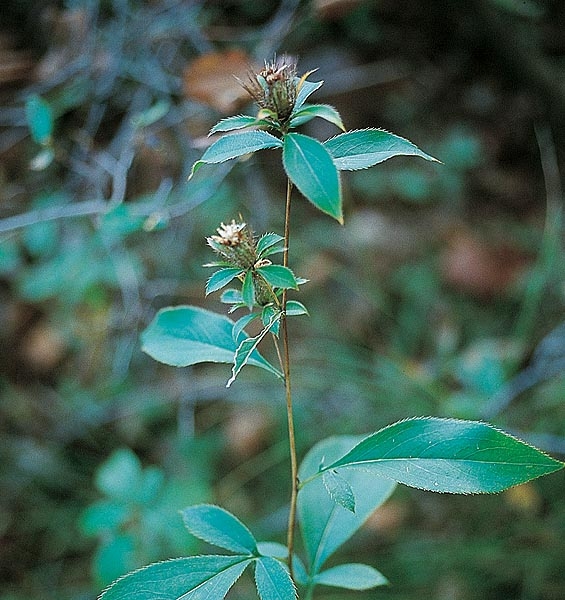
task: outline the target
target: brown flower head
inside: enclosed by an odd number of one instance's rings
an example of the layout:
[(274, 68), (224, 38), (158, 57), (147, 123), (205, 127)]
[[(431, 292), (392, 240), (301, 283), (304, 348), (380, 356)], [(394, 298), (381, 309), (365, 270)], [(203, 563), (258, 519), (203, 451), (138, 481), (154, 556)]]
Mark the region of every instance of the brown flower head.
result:
[(277, 120), (281, 123), (287, 122), (294, 108), (297, 94), (297, 65), (295, 60), (286, 54), (280, 57), (275, 57), (273, 61), (265, 62), (264, 68), (258, 74), (250, 73), (248, 83), (240, 82), (261, 109), (265, 109), (276, 114)]
[(207, 238), (207, 242), (210, 247), (234, 266), (246, 269), (253, 267), (257, 260), (257, 254), (252, 232), (249, 231), (246, 223), (233, 220), (227, 224), (222, 223), (217, 229), (217, 235), (213, 235)]

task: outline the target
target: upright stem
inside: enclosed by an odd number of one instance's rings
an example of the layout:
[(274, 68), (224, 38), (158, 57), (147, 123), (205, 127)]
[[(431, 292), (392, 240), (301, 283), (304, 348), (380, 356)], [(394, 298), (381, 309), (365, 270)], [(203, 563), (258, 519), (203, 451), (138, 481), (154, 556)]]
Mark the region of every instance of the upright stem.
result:
[[(282, 297), (281, 333), (283, 342), (283, 368), (285, 387), (290, 454), (292, 484), (287, 534), (288, 565), (291, 576), (293, 576), (293, 561), (294, 539), (298, 490), (298, 470), (295, 435), (292, 402), (290, 370), (290, 359), (286, 313), (287, 291), (285, 288)], [(292, 184), (288, 179), (287, 186), (285, 213), (284, 242), (283, 265), (288, 268), (288, 256), (290, 233), (290, 215)]]

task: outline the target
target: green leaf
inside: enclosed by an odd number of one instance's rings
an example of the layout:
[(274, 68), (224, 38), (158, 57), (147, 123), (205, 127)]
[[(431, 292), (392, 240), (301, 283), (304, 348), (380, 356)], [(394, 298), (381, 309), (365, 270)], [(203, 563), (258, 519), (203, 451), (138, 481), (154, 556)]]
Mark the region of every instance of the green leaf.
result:
[[(237, 377), (243, 367), (248, 362), (250, 357), (255, 353), (258, 345), (273, 326), (281, 317), (281, 313), (277, 313), (266, 327), (257, 335), (243, 340), (240, 344), (235, 354), (233, 362), (232, 374), (225, 387), (230, 387)], [(282, 377), (282, 374), (278, 373), (279, 377)]]
[(270, 322), (273, 321), (270, 331), (277, 337), (279, 333), (279, 322), (280, 318), (275, 319), (274, 317), (279, 313), (280, 313), (280, 309), (275, 307), (272, 303), (268, 305), (264, 306), (261, 312), (261, 318), (262, 322), (265, 327), (269, 326)]
[(323, 473), (322, 480), (332, 500), (350, 512), (355, 513), (355, 496), (348, 482), (334, 470), (328, 470)]
[(117, 500), (126, 501), (130, 501), (135, 499), (143, 480), (142, 467), (139, 459), (128, 447), (114, 451), (108, 459), (101, 465), (96, 474), (96, 486), (99, 491), (108, 496)]
[(529, 445), (485, 423), (450, 419), (430, 418), (415, 418), (393, 424), (369, 436), (344, 456), (326, 468), (357, 467), (410, 486), (437, 492), (462, 493), (494, 493), (561, 469), (564, 465)]
[(160, 100), (149, 108), (136, 114), (131, 118), (131, 122), (134, 127), (139, 128), (147, 127), (155, 123), (167, 115), (171, 108), (171, 104), (166, 100)]
[(417, 156), (433, 162), (439, 162), (438, 160), (425, 153), (408, 140), (380, 129), (365, 129), (350, 131), (336, 136), (327, 140), (324, 145), (332, 157), (338, 170), (356, 170), (368, 168), (395, 156), (402, 155), (408, 155)]
[(256, 117), (245, 115), (235, 115), (221, 120), (213, 126), (209, 133), (209, 135), (219, 132), (226, 132), (245, 128), (256, 124)]
[(54, 123), (52, 109), (48, 102), (35, 93), (26, 100), (26, 117), (27, 121), (33, 141), (41, 145), (45, 145), (49, 143), (53, 132), (53, 127)]
[(308, 559), (308, 569), (312, 578), (317, 574), (328, 557), (353, 535), (375, 509), (387, 499), (395, 487), (395, 483), (384, 479), (373, 479), (372, 475), (363, 471), (351, 469), (345, 470), (342, 475), (351, 488), (356, 499), (355, 513), (345, 510), (331, 499), (320, 477), (316, 477), (322, 460), (327, 463), (335, 460), (350, 449), (362, 439), (358, 436), (340, 436), (327, 439), (314, 446), (307, 454), (300, 467), (299, 474), (300, 480), (304, 482), (311, 477), (315, 478), (301, 488), (298, 497), (298, 518)]
[[(323, 85), (324, 81), (316, 82), (310, 82), (306, 80), (302, 80), (296, 99), (293, 112), (293, 115), (301, 108), (308, 97)], [(296, 78), (296, 83), (299, 84), (301, 78)]]
[(247, 527), (232, 514), (220, 507), (208, 504), (191, 506), (181, 511), (182, 518), (185, 526), (191, 534), (211, 544), (239, 554), (253, 554), (257, 552), (256, 540)]
[(246, 315), (245, 315), (238, 319), (235, 323), (232, 332), (232, 338), (235, 340), (240, 339), (240, 335), (248, 324), (260, 316), (258, 313), (251, 313)]
[(242, 274), (243, 270), (231, 267), (222, 269), (214, 273), (208, 280), (206, 286), (206, 295), (207, 295), (220, 289), (232, 281), (236, 277)]
[(288, 571), (283, 564), (274, 558), (263, 556), (256, 560), (255, 569), (255, 580), (259, 596), (261, 600), (293, 600), (297, 597), (296, 590)]
[(349, 563), (336, 566), (320, 573), (314, 579), (315, 583), (334, 587), (338, 587), (353, 590), (367, 590), (379, 586), (388, 584), (388, 581), (379, 571), (368, 565), (356, 563)]
[(341, 192), (338, 172), (331, 156), (326, 149), (323, 144), (311, 137), (296, 133), (289, 133), (284, 137), (283, 158), (283, 165), (288, 176), (304, 196), (318, 208), (336, 219), (341, 223), (343, 222)]
[(309, 314), (305, 306), (300, 302), (292, 300), (288, 300), (286, 304), (286, 312), (287, 316), (292, 316), (307, 315)]
[(221, 296), (220, 301), (225, 304), (239, 304), (244, 305), (242, 295), (240, 290), (232, 289), (228, 289), (223, 292)]
[(288, 268), (281, 265), (266, 265), (268, 266), (260, 267), (256, 270), (271, 286), (286, 289), (298, 289), (298, 285), (295, 277), (292, 271)]
[(263, 149), (282, 147), (283, 144), (281, 140), (266, 132), (257, 130), (233, 134), (224, 136), (216, 141), (206, 150), (201, 159), (194, 163), (190, 177), (192, 177), (203, 164), (217, 163), (221, 163), (234, 158)]
[(170, 600), (221, 600), (253, 559), (239, 556), (216, 556), (210, 555), (181, 558), (153, 564), (131, 573), (119, 579), (100, 596), (100, 600)]
[(299, 110), (294, 110), (290, 123), (290, 127), (297, 127), (311, 120), (316, 117), (320, 117), (333, 124), (345, 131), (345, 128), (338, 111), (332, 106), (324, 104), (318, 104), (308, 105), (304, 104)]
[[(165, 308), (159, 311), (149, 326), (142, 334), (142, 350), (158, 361), (172, 366), (183, 367), (203, 362), (232, 363), (237, 349), (242, 340), (246, 337), (243, 331), (235, 342), (232, 336), (234, 323), (228, 318), (198, 307), (187, 306)], [(252, 365), (260, 367), (280, 377), (280, 372), (264, 359), (258, 352), (253, 351), (246, 362)]]
[(268, 556), (279, 559), (283, 560), (287, 558), (288, 554), (288, 550), (286, 546), (280, 543), (276, 542), (258, 542), (257, 546), (259, 553), (263, 556)]
[(262, 235), (258, 241), (256, 246), (257, 254), (259, 258), (263, 258), (265, 252), (273, 246), (279, 243), (285, 239), (283, 237), (275, 233), (267, 233)]
[(253, 279), (253, 274), (250, 269), (246, 274), (243, 282), (242, 289), (242, 295), (243, 301), (249, 310), (252, 310), (255, 304), (255, 291)]

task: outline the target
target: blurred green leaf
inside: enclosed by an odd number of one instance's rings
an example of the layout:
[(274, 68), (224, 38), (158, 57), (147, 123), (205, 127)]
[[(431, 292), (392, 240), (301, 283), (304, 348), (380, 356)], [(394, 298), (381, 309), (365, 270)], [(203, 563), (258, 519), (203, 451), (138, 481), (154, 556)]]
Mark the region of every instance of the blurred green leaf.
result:
[(33, 93), (26, 102), (26, 117), (31, 136), (34, 142), (41, 145), (45, 145), (49, 143), (53, 132), (54, 121), (53, 116), (53, 112), (49, 103), (38, 95)]
[(311, 137), (296, 133), (290, 133), (284, 136), (283, 161), (285, 170), (289, 178), (306, 198), (322, 211), (330, 215), (341, 223), (343, 223), (341, 190), (338, 172), (330, 155), (323, 144)]
[(209, 504), (202, 504), (182, 509), (181, 514), (185, 526), (191, 534), (211, 544), (239, 554), (253, 554), (257, 552), (257, 545), (255, 539), (249, 530), (240, 520), (223, 508)]
[(565, 465), (534, 448), (484, 423), (480, 422), (433, 418), (413, 418), (393, 424), (366, 438), (339, 460), (329, 465), (326, 469), (334, 469), (347, 466), (369, 470), (381, 477), (386, 477), (413, 487), (432, 491), (467, 494), (474, 493), (494, 493), (561, 469)]
[(314, 579), (316, 584), (343, 588), (353, 590), (365, 590), (387, 584), (388, 580), (378, 571), (369, 565), (355, 563), (338, 565), (320, 573)]
[(114, 499), (124, 501), (134, 500), (137, 496), (141, 488), (143, 477), (141, 463), (135, 454), (127, 448), (123, 448), (115, 451), (101, 466), (96, 475), (96, 485), (100, 492)]

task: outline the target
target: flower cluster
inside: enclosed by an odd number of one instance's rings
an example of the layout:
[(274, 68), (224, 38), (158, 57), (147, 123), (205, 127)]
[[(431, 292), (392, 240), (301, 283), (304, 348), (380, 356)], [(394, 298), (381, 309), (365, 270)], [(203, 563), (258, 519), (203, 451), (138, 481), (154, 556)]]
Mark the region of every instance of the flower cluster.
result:
[(298, 91), (297, 66), (296, 61), (286, 54), (269, 62), (265, 62), (264, 68), (258, 73), (249, 75), (249, 82), (241, 82), (243, 86), (260, 108), (274, 114), (279, 123), (287, 123), (294, 109)]

